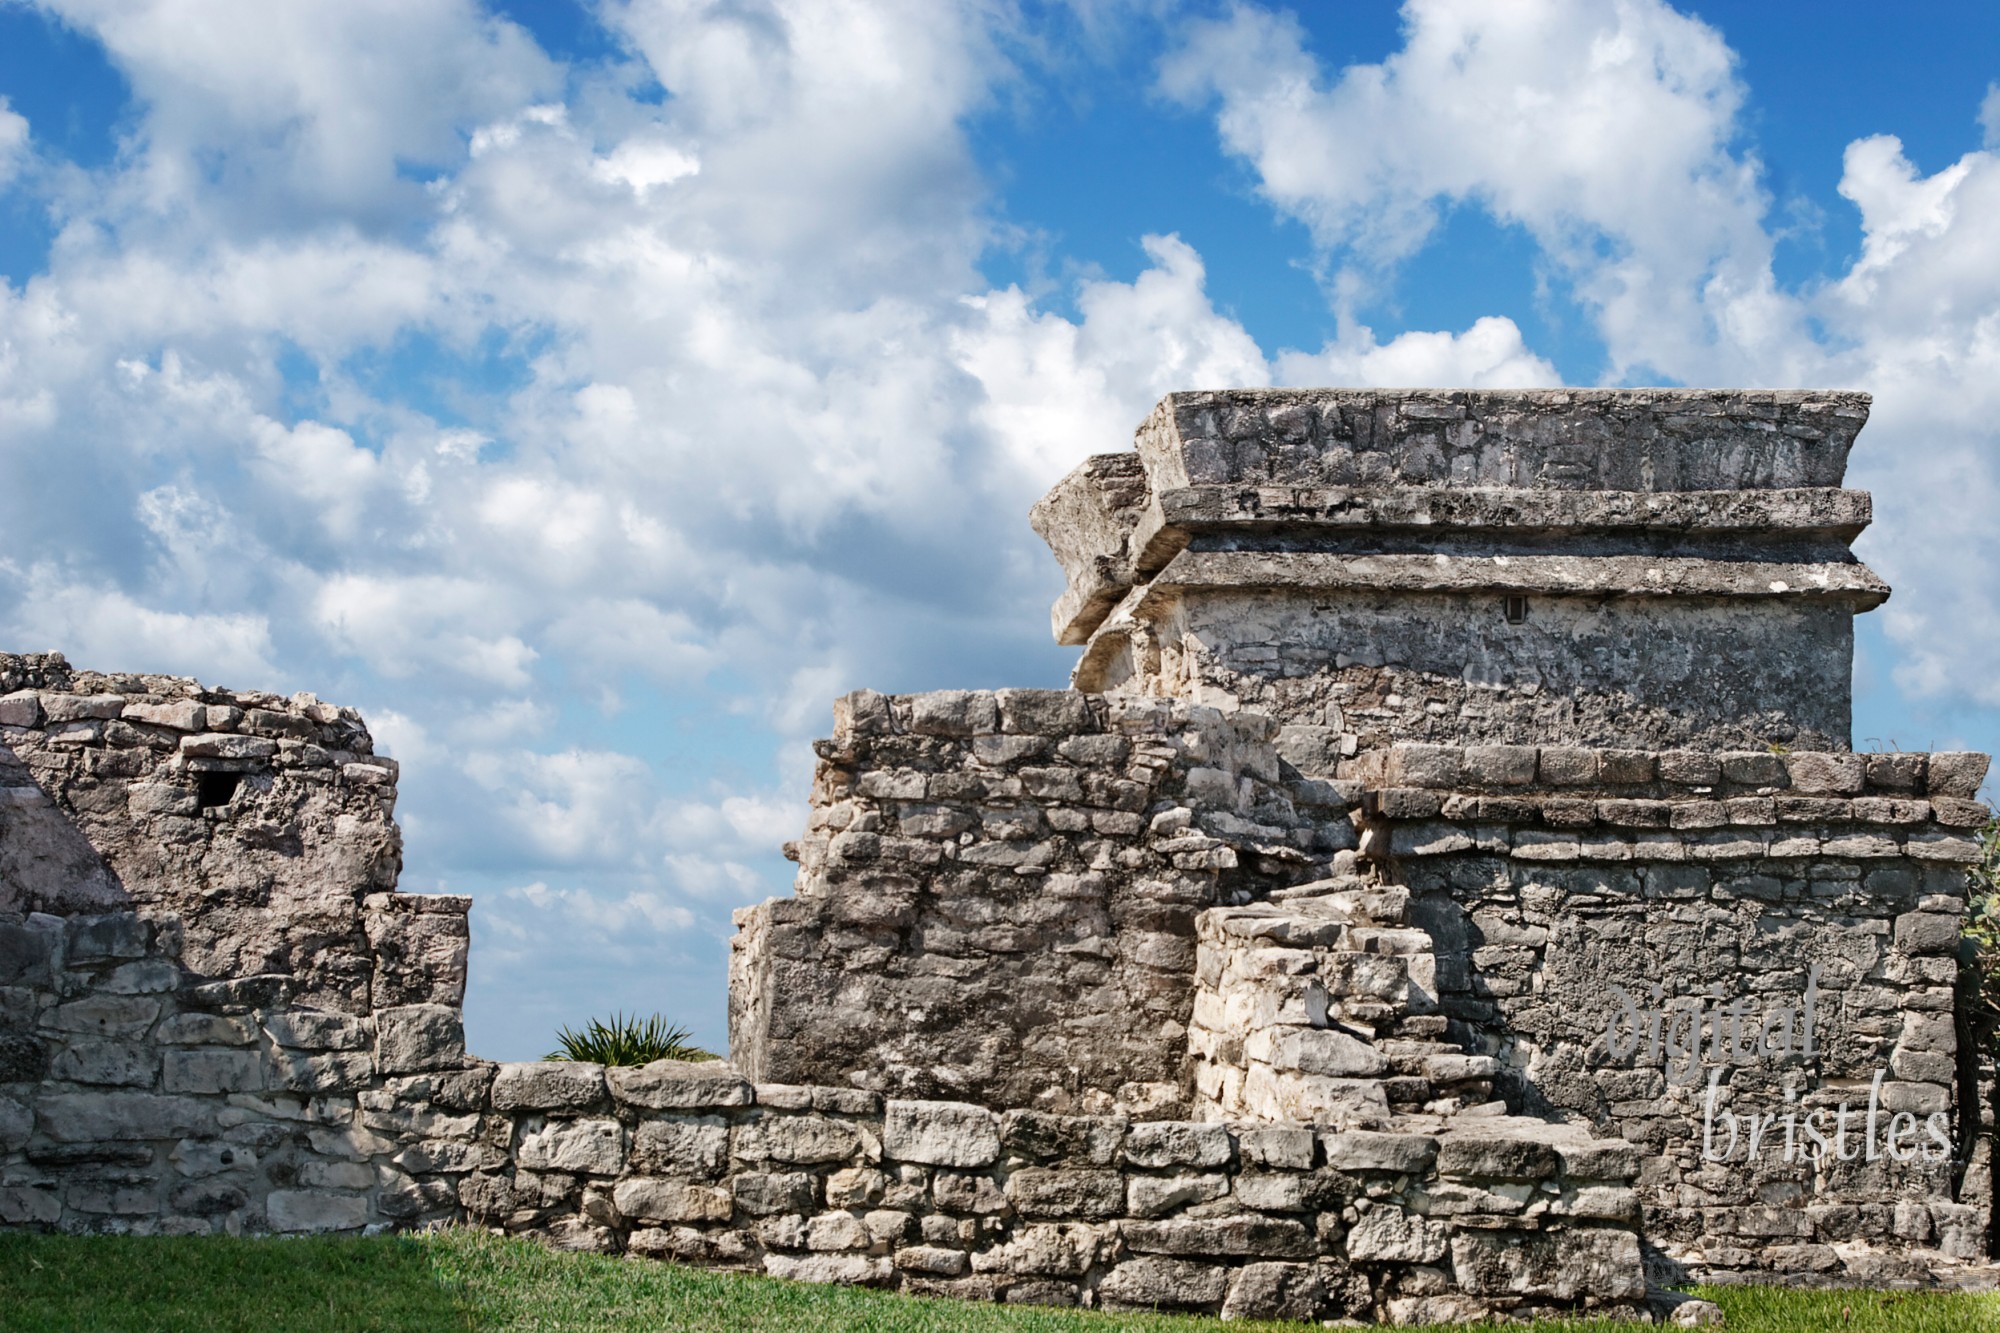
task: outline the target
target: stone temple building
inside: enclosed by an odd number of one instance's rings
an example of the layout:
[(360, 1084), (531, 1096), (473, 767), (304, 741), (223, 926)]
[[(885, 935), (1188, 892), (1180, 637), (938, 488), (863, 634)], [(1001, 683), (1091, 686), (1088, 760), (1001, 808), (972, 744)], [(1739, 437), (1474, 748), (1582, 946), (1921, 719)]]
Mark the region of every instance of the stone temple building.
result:
[(1993, 1048), (1957, 966), (1986, 756), (1853, 752), (1849, 738), (1852, 620), (1889, 591), (1850, 551), (1870, 501), (1840, 484), (1869, 400), (1836, 392), (1269, 390), (1172, 394), (1139, 426), (1136, 449), (1087, 459), (1030, 516), (1068, 574), (1052, 629), (1081, 652), (1071, 688), (846, 695), (820, 754), (795, 892), (737, 914), (727, 1065), (493, 1064), (463, 1050), (466, 899), (396, 893), (395, 772), (350, 709), (157, 677), (77, 673), (57, 656), (0, 657), (0, 1224), (88, 1231), (336, 1231), (469, 1220), (584, 1248), (963, 1298), (1405, 1323), (1572, 1310), (1698, 1314), (1670, 1292), (1692, 1280), (1965, 1286), (1994, 1282)]
[[(1631, 1145), (1640, 1232), (1660, 1271), (1898, 1275), (1912, 1247), (1984, 1256), (1992, 1190), (1990, 1065), (1956, 1022), (1956, 948), (1985, 756), (1853, 753), (1849, 738), (1852, 620), (1889, 592), (1848, 547), (1870, 518), (1869, 496), (1839, 487), (1869, 400), (1851, 392), (1260, 390), (1170, 395), (1138, 429), (1136, 450), (1087, 459), (1031, 515), (1069, 576), (1052, 616), (1057, 640), (1081, 647), (1075, 690), (846, 697), (822, 757), (797, 894), (739, 914), (731, 1052), (753, 1077), (818, 1080), (1066, 1114), (1328, 1124), (1431, 1134), (1480, 1121), (1539, 1142), (1558, 1130)], [(1935, 1124), (1953, 1145), (1906, 1158), (1842, 1139), (1831, 1161), (1806, 1154), (1844, 1105), (1878, 1127), (1903, 1115), (1899, 1154)], [(1454, 1197), (1452, 1216), (1508, 1210)]]
[(1849, 449), (1868, 411), (1862, 394), (1267, 392), (1172, 395), (1139, 428), (1137, 451), (1092, 458), (1038, 505), (1033, 520), (1070, 576), (1053, 618), (1057, 641), (1084, 647), (1074, 684), (1255, 710), (1355, 749), (1404, 742), (1723, 750), (1848, 749), (1851, 617), (1884, 601), (1889, 589), (1848, 550), (1869, 519), (1868, 495), (1839, 489)]

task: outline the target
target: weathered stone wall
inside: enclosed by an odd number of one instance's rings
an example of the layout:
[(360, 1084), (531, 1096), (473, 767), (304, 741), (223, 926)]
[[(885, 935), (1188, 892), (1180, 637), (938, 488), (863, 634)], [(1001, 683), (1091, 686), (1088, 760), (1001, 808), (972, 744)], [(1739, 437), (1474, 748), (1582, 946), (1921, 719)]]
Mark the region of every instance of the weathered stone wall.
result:
[[(156, 1234), (335, 1231), (456, 1216), (456, 1196), (424, 1193), (405, 1170), (404, 1143), (375, 1133), (363, 1102), (409, 1071), (465, 1064), (458, 1001), (391, 1006), (358, 1016), (294, 1003), (294, 979), (280, 974), (214, 978), (184, 966), (178, 917), (121, 912), (72, 916), (0, 914), (0, 1223), (85, 1232)], [(416, 925), (431, 940), (453, 934), (463, 955), (466, 898), (376, 895), (367, 912), (391, 933)]]
[[(1955, 1015), (1958, 935), (1984, 807), (1971, 799), (1986, 771), (1985, 755), (1724, 754), (1408, 745), (1348, 763), (1375, 784), (1364, 799), (1364, 848), (1382, 858), (1435, 948), (1438, 1006), (1466, 1050), (1497, 1057), (1510, 1103), (1528, 1112), (1568, 1114), (1647, 1148), (1652, 1155), (1640, 1184), (1648, 1240), (1690, 1268), (1838, 1272), (1869, 1282), (1921, 1272), (1901, 1251), (1915, 1245), (1971, 1261), (1988, 1253), (1991, 1194), (1990, 1099), (1973, 1090), (1982, 1076), (1970, 1050), (1960, 1053)], [(1808, 1117), (1855, 1160), (1805, 1160)], [(1752, 1153), (1748, 1123), (1768, 1116), (1767, 1136)]]
[(396, 763), (376, 755), (358, 714), (308, 697), (206, 690), (183, 678), (73, 672), (59, 657), (0, 656), (0, 796), (7, 818), (0, 856), (0, 912), (136, 909), (175, 917), (184, 965), (212, 978), (284, 975), (298, 1003), (353, 1015), (419, 997), (372, 992), (375, 947), (363, 917), (364, 899), (394, 886), (400, 867), (400, 836), (393, 819)]
[(1268, 720), (1160, 700), (1103, 698), (1058, 690), (849, 696), (837, 706), (835, 737), (821, 744), (808, 836), (790, 849), (801, 863), (797, 895), (741, 911), (731, 966), (731, 1051), (737, 1063), (758, 1080), (840, 1079), (888, 1094), (966, 1098), (992, 1105), (1173, 1115), (1186, 1107), (1186, 1028), (1193, 988), (1195, 916), (1210, 905), (1307, 878), (1356, 837), (1339, 790), (1326, 782), (1281, 779)]
[(393, 894), (400, 842), (393, 819), (395, 763), (375, 756), (359, 715), (309, 698), (207, 690), (180, 678), (75, 673), (58, 656), (0, 657), (0, 1223), (94, 1232), (321, 1231), (448, 1215), (456, 1201), (424, 1198), (396, 1162), (401, 1145), (369, 1131), (361, 1094), (407, 1071), (464, 1064), (461, 1024), (469, 899)]
[(429, 1119), (407, 1157), (437, 1164), (429, 1179), (450, 1182), (474, 1220), (584, 1248), (971, 1299), (1218, 1312), (1230, 1317), (1442, 1319), (1543, 1309), (1631, 1309), (1646, 1295), (1631, 1182), (1640, 1162), (1630, 1145), (1503, 1119), (1424, 1133), (1334, 1132), (1305, 1125), (1245, 1126), (991, 1110), (964, 1103), (888, 1100), (855, 1089), (751, 1084), (724, 1066), (661, 1064), (634, 1070), (547, 1063), (480, 1067), (452, 1116)]
[[(1615, 604), (1603, 598), (1530, 596), (1522, 623), (1506, 621), (1503, 595), (1493, 591), (1356, 594), (1322, 601), (1289, 593), (1192, 588), (1169, 595), (1127, 636), (1106, 638), (1117, 650), (1095, 673), (1093, 686), (1253, 709), (1290, 723), (1327, 727), (1346, 737), (1349, 753), (1399, 741), (1589, 744), (1611, 735), (1627, 745), (1663, 749), (1692, 744), (1731, 749), (1780, 743), (1798, 748), (1847, 749), (1850, 725), (1848, 692), (1826, 682), (1846, 680), (1852, 653), (1851, 610), (1809, 602), (1753, 606), (1741, 600), (1655, 597)], [(1745, 707), (1750, 698), (1775, 701), (1765, 709)]]

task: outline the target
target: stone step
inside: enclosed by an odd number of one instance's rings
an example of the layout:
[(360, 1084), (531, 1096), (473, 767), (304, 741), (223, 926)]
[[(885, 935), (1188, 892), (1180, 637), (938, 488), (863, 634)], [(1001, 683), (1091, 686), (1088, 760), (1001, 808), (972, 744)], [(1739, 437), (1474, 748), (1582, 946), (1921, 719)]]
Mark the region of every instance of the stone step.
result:
[(1406, 1039), (1429, 1041), (1448, 1046), (1452, 1044), (1444, 1040), (1449, 1024), (1449, 1018), (1436, 1014), (1413, 1014), (1403, 1016), (1383, 1030), (1383, 1035)]
[(1446, 1116), (1462, 1115), (1467, 1109), (1488, 1105), (1494, 1105), (1504, 1110), (1505, 1102), (1492, 1103), (1488, 1101), (1492, 1092), (1491, 1084), (1481, 1082), (1466, 1084), (1435, 1097), (1424, 1105), (1425, 1112)]
[(1337, 912), (1355, 923), (1387, 926), (1406, 925), (1409, 896), (1406, 888), (1375, 883), (1360, 877), (1346, 876), (1275, 891), (1270, 896), (1270, 902), (1290, 907), (1311, 904), (1315, 910)]
[(1327, 1011), (1330, 1019), (1336, 1017), (1356, 1026), (1365, 1026), (1373, 1033), (1379, 1031), (1382, 1025), (1392, 1021), (1402, 1013), (1402, 1008), (1387, 1001), (1358, 997), (1347, 997), (1329, 1004)]
[(1363, 953), (1403, 956), (1433, 953), (1431, 937), (1423, 930), (1402, 926), (1357, 926), (1346, 931), (1346, 942), (1350, 948)]
[(1328, 948), (1341, 944), (1353, 923), (1338, 912), (1313, 912), (1294, 910), (1265, 903), (1252, 903), (1236, 907), (1211, 909), (1200, 916), (1200, 928), (1231, 939), (1243, 941), (1268, 940), (1275, 944), (1301, 948), (1309, 947)]
[(1488, 1083), (1502, 1071), (1501, 1061), (1494, 1057), (1449, 1051), (1431, 1055), (1425, 1058), (1425, 1075), (1437, 1084), (1459, 1084), (1481, 1080)]

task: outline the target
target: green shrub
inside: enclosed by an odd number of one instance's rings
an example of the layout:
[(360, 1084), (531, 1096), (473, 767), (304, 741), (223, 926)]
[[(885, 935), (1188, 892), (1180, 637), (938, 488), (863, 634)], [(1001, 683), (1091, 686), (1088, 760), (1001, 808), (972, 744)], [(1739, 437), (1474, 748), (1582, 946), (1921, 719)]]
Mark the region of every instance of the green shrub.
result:
[(558, 1031), (559, 1049), (544, 1057), (548, 1060), (582, 1061), (617, 1066), (639, 1066), (658, 1060), (712, 1061), (719, 1058), (716, 1054), (689, 1043), (690, 1029), (670, 1024), (658, 1013), (644, 1019), (615, 1012), (607, 1023), (593, 1018), (578, 1032), (565, 1027)]

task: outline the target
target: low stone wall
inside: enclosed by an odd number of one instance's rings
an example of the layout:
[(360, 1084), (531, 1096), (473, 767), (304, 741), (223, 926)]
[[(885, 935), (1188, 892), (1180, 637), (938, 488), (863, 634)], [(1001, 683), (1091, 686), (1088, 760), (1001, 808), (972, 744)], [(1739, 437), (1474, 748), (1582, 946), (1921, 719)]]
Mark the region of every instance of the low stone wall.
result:
[[(545, 1063), (486, 1066), (451, 1079), (466, 1091), (453, 1117), (411, 1110), (396, 1130), (417, 1137), (402, 1156), (422, 1182), (449, 1182), (474, 1220), (584, 1248), (965, 1298), (1120, 1309), (1181, 1309), (1249, 1318), (1380, 1318), (1409, 1322), (1561, 1309), (1634, 1307), (1645, 1295), (1632, 1182), (1641, 1161), (1630, 1145), (1501, 1118), (1433, 1133), (1338, 1133), (1283, 1123), (1249, 1126), (991, 1111), (965, 1103), (883, 1100), (853, 1089), (751, 1084), (724, 1067), (665, 1063), (634, 1070)], [(410, 1102), (414, 1082), (384, 1095), (379, 1123)]]

